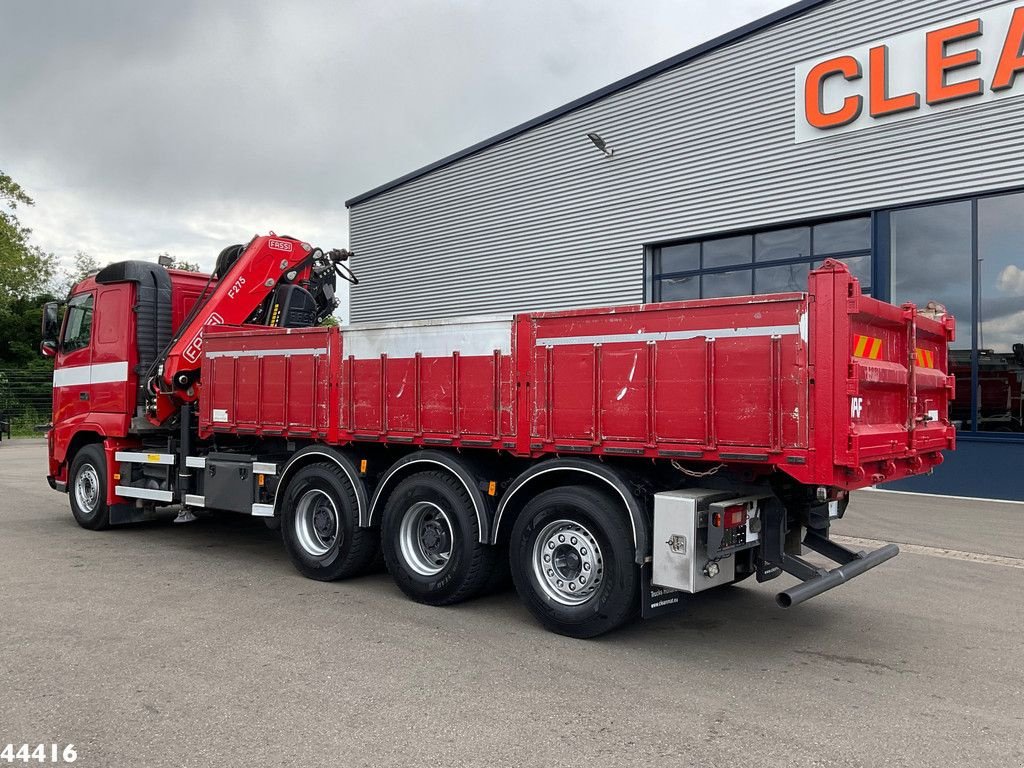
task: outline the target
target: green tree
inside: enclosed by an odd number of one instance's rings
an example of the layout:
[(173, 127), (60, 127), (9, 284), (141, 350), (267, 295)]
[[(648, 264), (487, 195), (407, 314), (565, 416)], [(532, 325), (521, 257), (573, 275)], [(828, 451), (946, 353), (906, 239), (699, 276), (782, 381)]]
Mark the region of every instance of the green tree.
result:
[(31, 206), (34, 202), (17, 182), (0, 171), (0, 302), (8, 302), (13, 299), (40, 293), (50, 284), (56, 272), (56, 260), (53, 254), (48, 254), (30, 242), (31, 230), (20, 223), (16, 215), (18, 205)]
[(52, 361), (41, 357), (39, 352), (42, 305), (47, 302), (57, 300), (52, 294), (44, 293), (26, 297), (18, 297), (0, 305), (0, 367), (24, 370), (52, 368)]
[(79, 250), (76, 254), (73, 261), (73, 266), (65, 273), (69, 288), (99, 270), (102, 266), (96, 258), (83, 251)]

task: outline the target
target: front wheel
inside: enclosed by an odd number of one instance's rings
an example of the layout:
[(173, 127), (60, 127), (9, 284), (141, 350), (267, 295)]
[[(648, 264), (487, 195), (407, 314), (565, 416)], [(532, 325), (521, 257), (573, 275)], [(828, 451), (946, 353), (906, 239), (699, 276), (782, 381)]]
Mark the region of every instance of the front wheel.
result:
[(109, 527), (109, 507), (106, 502), (107, 477), (105, 455), (101, 445), (90, 443), (77, 452), (70, 468), (68, 489), (72, 514), (81, 527), (92, 530), (101, 530)]
[(533, 615), (548, 629), (559, 634), (577, 638), (595, 637), (622, 625), (634, 615), (639, 605), (639, 576), (631, 527), (625, 511), (606, 494), (586, 486), (568, 486), (543, 492), (529, 502), (517, 519), (512, 531), (509, 552), (511, 572), (517, 591)]

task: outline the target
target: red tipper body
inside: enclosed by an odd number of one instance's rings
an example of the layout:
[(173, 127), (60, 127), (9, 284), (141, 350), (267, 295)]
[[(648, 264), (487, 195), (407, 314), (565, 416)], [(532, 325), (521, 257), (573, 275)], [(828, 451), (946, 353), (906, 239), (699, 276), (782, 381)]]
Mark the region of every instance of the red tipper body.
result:
[(364, 441), (400, 444), (489, 448), (519, 455), (567, 454), (671, 458), (687, 463), (748, 465), (757, 472), (777, 468), (803, 483), (853, 489), (926, 471), (943, 460), (940, 451), (954, 447), (955, 433), (946, 415), (955, 384), (948, 372), (947, 345), (954, 335), (952, 317), (925, 318), (912, 306), (897, 307), (861, 295), (859, 284), (841, 263), (830, 262), (810, 275), (809, 292), (447, 320), (308, 329), (208, 328), (204, 352), (199, 427), (202, 438), (215, 433), (312, 438), (335, 444)]

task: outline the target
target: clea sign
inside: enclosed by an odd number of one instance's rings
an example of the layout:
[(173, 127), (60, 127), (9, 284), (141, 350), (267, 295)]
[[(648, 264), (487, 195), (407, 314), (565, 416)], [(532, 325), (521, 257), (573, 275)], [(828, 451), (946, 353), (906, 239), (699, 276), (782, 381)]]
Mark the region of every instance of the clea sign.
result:
[(1015, 0), (973, 14), (803, 62), (795, 68), (796, 139), (797, 143), (879, 126), (1000, 99), (1024, 95), (1024, 2)]

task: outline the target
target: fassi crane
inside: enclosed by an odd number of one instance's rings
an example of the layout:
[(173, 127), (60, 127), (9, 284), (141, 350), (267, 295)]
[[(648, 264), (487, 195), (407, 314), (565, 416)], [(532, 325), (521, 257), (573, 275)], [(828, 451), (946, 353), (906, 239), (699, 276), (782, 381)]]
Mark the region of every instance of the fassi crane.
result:
[(164, 425), (179, 412), (181, 406), (198, 399), (198, 377), (202, 359), (203, 333), (207, 326), (255, 324), (274, 327), (308, 327), (317, 325), (338, 306), (335, 290), (337, 274), (354, 284), (359, 282), (344, 263), (352, 255), (345, 249), (334, 249), (326, 253), (310, 244), (288, 236), (272, 234), (254, 237), (247, 245), (232, 245), (221, 252), (214, 271), (199, 299), (163, 354), (154, 361), (148, 372), (147, 418), (156, 426)]

